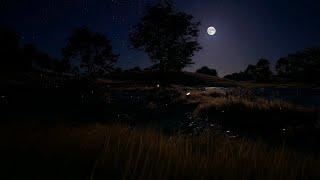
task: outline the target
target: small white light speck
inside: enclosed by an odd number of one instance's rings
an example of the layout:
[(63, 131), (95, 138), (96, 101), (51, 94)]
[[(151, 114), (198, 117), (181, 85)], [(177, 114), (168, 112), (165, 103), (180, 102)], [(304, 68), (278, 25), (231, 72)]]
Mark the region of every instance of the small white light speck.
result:
[(189, 92), (185, 94), (187, 95), (185, 96), (188, 96), (192, 93)]

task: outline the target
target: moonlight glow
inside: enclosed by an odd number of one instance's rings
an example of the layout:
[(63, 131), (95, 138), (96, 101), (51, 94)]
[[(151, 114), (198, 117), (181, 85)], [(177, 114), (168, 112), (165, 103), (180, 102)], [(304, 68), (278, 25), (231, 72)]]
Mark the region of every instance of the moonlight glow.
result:
[(212, 36), (216, 34), (216, 29), (215, 28), (211, 26), (211, 28), (210, 26), (207, 30), (207, 33)]

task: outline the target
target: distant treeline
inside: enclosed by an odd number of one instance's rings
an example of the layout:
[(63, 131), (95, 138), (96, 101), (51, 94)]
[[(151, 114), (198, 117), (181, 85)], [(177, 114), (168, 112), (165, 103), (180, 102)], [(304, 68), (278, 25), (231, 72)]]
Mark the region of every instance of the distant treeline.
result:
[(276, 66), (276, 72), (274, 75), (270, 69), (270, 64), (268, 60), (264, 59), (260, 59), (256, 65), (249, 65), (245, 70), (238, 73), (235, 73), (225, 76), (225, 78), (240, 81), (248, 81), (267, 82), (276, 79), (286, 81), (294, 81), (310, 83), (320, 83), (320, 47), (314, 47), (312, 48), (308, 48), (289, 55), (281, 58), (277, 61)]
[(0, 27), (0, 35), (1, 39), (0, 44), (0, 59), (1, 57), (0, 65), (0, 69), (2, 74), (21, 72), (29, 71), (35, 68), (49, 69), (58, 72), (63, 72), (70, 67), (70, 64), (64, 61), (60, 61), (52, 57), (48, 54), (40, 51), (36, 48), (34, 44), (26, 44), (22, 45), (20, 37), (18, 33), (11, 29), (6, 27)]
[[(38, 50), (34, 44), (21, 44), (21, 40), (19, 34), (13, 30), (7, 27), (0, 27), (0, 35), (1, 39), (0, 46), (0, 68), (2, 74), (9, 75), (13, 73), (24, 72), (35, 70), (62, 72), (70, 72), (75, 74), (84, 73), (90, 76), (100, 77), (104, 74), (113, 70), (113, 65), (117, 60), (118, 56), (112, 52), (112, 47), (110, 41), (102, 34), (92, 32), (89, 28), (85, 27), (76, 28), (68, 40), (67, 45), (62, 49), (63, 59), (58, 59), (54, 58), (48, 54)], [(80, 65), (79, 67), (72, 64), (72, 59), (80, 59)]]
[(272, 76), (272, 72), (270, 69), (270, 64), (268, 60), (266, 59), (260, 59), (257, 63), (256, 65), (248, 65), (248, 66), (245, 71), (242, 71), (238, 73), (234, 73), (229, 75), (226, 75), (225, 78), (240, 81), (249, 81), (266, 82), (271, 80)]

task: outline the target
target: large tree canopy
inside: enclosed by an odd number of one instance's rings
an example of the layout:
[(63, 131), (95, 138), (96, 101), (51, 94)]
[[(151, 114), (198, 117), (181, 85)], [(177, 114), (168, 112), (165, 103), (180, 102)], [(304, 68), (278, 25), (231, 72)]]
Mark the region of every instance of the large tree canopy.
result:
[(134, 48), (145, 51), (147, 53), (154, 64), (158, 64), (159, 70), (163, 71), (167, 71), (171, 70), (175, 71), (179, 71), (188, 65), (193, 64), (192, 57), (195, 53), (201, 49), (197, 40), (199, 29), (198, 31), (199, 22), (194, 22), (191, 15), (175, 10), (171, 3), (165, 2), (167, 3), (160, 3), (148, 9), (147, 13), (135, 27), (133, 31), (130, 34), (130, 42)]
[(89, 76), (94, 77), (99, 77), (104, 75), (108, 72), (112, 71), (114, 63), (118, 60), (118, 55), (113, 53), (113, 52), (110, 40), (104, 35), (100, 33), (95, 33), (91, 31), (88, 27), (79, 27), (81, 28), (76, 28), (71, 36), (68, 40), (66, 47), (62, 49), (64, 59), (68, 60), (73, 59), (80, 59), (81, 66)]

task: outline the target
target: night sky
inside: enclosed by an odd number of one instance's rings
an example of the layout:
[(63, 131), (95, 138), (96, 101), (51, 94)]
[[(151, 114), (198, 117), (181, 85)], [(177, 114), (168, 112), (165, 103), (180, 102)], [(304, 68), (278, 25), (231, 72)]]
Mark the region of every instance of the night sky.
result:
[[(201, 21), (199, 41), (203, 49), (193, 58), (196, 64), (186, 70), (192, 71), (203, 65), (216, 68), (221, 75), (242, 70), (250, 63), (255, 63), (261, 57), (267, 58), (274, 64), (278, 58), (303, 48), (320, 45), (320, 0), (314, 0), (198, 0), (175, 0), (175, 4), (178, 9), (193, 15), (197, 20)], [(5, 25), (13, 28), (20, 33), (23, 38), (23, 42), (34, 42), (40, 50), (47, 52), (55, 57), (61, 57), (60, 49), (66, 44), (66, 39), (75, 27), (86, 25), (95, 31), (102, 32), (108, 36), (112, 41), (115, 52), (121, 54), (117, 65), (125, 69), (135, 66), (145, 67), (150, 65), (148, 57), (145, 53), (130, 49), (128, 42), (128, 34), (132, 26), (136, 24), (145, 11), (145, 7), (153, 5), (157, 0), (0, 0), (0, 25)], [(208, 26), (215, 26), (218, 33), (214, 36), (210, 36), (205, 33)]]

